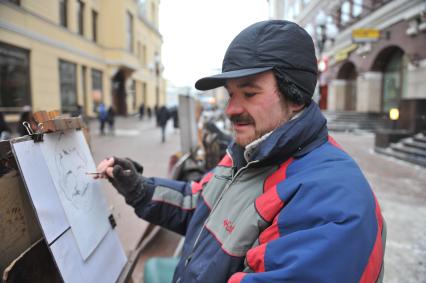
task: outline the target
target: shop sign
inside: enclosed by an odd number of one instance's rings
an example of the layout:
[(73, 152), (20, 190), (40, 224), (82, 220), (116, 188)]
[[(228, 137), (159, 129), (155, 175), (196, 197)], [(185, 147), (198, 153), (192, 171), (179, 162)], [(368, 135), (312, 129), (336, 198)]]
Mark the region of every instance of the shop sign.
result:
[(333, 57), (333, 64), (334, 64), (347, 59), (350, 53), (357, 49), (358, 48), (358, 44), (352, 44), (338, 51)]
[(380, 37), (380, 32), (378, 29), (370, 28), (360, 28), (352, 30), (352, 38), (353, 42), (359, 43), (372, 42), (378, 41)]

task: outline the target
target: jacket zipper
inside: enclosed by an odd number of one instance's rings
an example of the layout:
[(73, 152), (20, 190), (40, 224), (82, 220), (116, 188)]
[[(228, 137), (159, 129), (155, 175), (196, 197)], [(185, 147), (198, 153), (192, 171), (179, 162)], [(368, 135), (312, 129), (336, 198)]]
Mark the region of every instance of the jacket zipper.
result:
[(203, 225), (200, 230), (195, 241), (191, 251), (185, 260), (185, 270), (191, 260), (194, 253), (199, 240), (202, 233), (205, 228), (206, 224), (210, 218), (210, 216), (212, 213), (216, 208), (220, 202), (223, 197), (225, 193), (233, 183), (234, 181), (242, 171), (246, 169), (251, 165), (256, 163), (260, 161), (257, 160), (249, 162), (245, 166), (239, 169), (232, 177), (229, 184), (224, 188), (219, 197), (215, 203), (209, 215), (205, 221), (204, 221)]

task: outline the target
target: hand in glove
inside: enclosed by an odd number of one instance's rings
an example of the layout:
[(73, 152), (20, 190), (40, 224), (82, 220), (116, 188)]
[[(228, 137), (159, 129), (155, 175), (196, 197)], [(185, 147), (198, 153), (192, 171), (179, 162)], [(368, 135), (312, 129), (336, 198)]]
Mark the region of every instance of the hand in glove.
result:
[(123, 159), (121, 158), (114, 157), (106, 159), (100, 163), (96, 171), (102, 173), (102, 177), (107, 177), (112, 184), (125, 198), (127, 203), (131, 204), (138, 199), (143, 195), (143, 178), (141, 174), (143, 173), (143, 167), (136, 162), (128, 158)]

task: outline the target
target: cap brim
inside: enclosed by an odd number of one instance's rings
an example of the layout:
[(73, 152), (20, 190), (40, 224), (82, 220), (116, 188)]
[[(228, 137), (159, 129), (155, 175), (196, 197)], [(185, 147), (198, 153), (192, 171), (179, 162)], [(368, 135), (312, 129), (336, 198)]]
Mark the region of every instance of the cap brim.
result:
[(232, 79), (244, 77), (258, 74), (273, 69), (273, 67), (263, 67), (261, 68), (255, 68), (245, 69), (230, 71), (219, 74), (212, 76), (199, 79), (195, 84), (195, 88), (199, 90), (208, 90), (216, 88), (225, 85), (228, 79)]

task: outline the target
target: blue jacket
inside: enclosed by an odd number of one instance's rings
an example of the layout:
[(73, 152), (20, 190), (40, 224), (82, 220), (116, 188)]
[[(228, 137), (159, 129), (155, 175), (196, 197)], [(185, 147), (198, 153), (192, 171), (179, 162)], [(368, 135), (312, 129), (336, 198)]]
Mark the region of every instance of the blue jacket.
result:
[(220, 163), (198, 183), (187, 183), (156, 178), (147, 179), (144, 184), (145, 196), (132, 205), (140, 217), (186, 236), (181, 259), (174, 274), (174, 282), (325, 282), (329, 283), (376, 282), (379, 275), (383, 260), (382, 233), (382, 218), (379, 206), (369, 185), (356, 163), (328, 135), (325, 119), (315, 103), (311, 103), (300, 116), (284, 124), (263, 141), (247, 163), (243, 157), (243, 149), (235, 144), (230, 146), (228, 153)]

